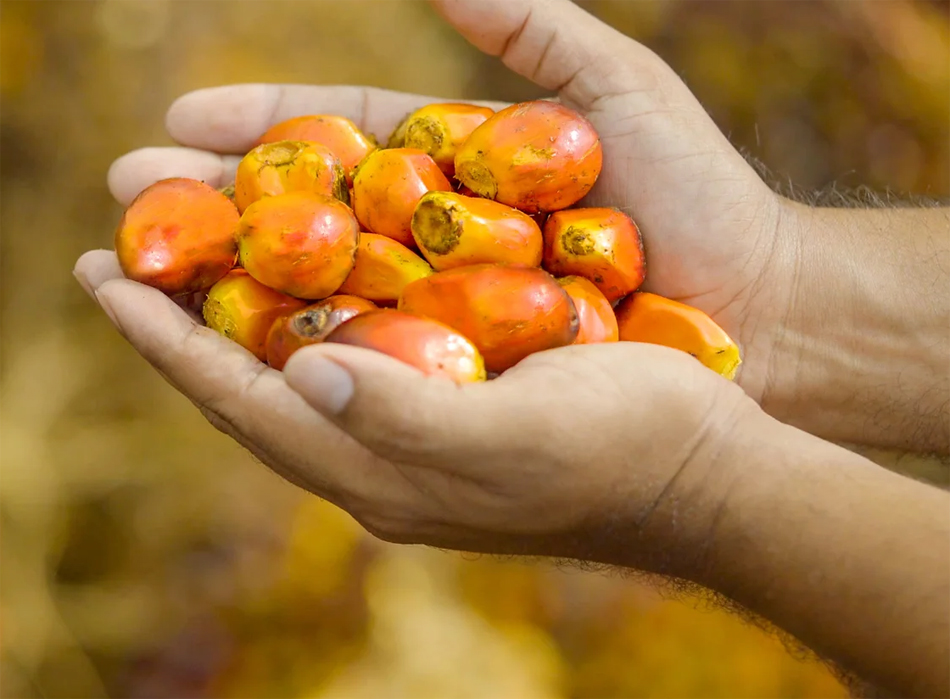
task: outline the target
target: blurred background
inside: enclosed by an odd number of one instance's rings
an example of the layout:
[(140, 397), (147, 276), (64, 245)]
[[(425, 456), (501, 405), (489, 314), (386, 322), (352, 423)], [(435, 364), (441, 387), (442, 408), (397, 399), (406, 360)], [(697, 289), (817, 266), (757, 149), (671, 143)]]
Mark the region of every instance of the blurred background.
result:
[[(2, 447), (0, 606), (0, 691), (4, 697), (329, 697), (366, 698), (844, 697), (846, 692), (822, 665), (790, 656), (776, 639), (699, 600), (671, 601), (636, 580), (539, 565), (386, 545), (367, 536), (348, 516), (282, 482), (209, 425), (122, 341), (69, 274), (76, 257), (89, 248), (109, 247), (120, 212), (104, 186), (111, 160), (139, 146), (171, 144), (163, 131), (164, 111), (176, 96), (194, 88), (242, 81), (362, 83), (453, 98), (530, 99), (544, 94), (460, 40), (420, 1), (3, 0), (0, 4), (0, 70), (2, 174), (2, 343), (0, 356)], [(949, 4), (926, 0), (612, 1), (580, 4), (665, 57), (693, 88), (727, 135), (784, 182), (803, 189), (865, 185), (882, 192), (943, 198), (949, 195), (950, 55)], [(913, 456), (875, 453), (880, 462), (947, 485), (946, 467)]]

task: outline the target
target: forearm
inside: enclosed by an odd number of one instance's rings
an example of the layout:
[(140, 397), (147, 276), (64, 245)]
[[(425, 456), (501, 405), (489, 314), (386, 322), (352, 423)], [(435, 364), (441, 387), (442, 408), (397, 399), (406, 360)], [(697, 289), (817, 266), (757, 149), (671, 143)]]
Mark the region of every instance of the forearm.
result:
[(788, 257), (796, 260), (788, 314), (776, 329), (775, 350), (769, 366), (769, 380), (761, 402), (766, 411), (781, 420), (833, 441), (943, 453), (950, 450), (950, 208), (865, 210), (814, 208), (789, 203), (789, 211), (797, 247)]
[(907, 696), (948, 696), (950, 686), (950, 494), (880, 468), (863, 458), (762, 416), (767, 423), (743, 431), (742, 441), (720, 457), (737, 476), (716, 522), (706, 584), (788, 632), (820, 654), (870, 682)]

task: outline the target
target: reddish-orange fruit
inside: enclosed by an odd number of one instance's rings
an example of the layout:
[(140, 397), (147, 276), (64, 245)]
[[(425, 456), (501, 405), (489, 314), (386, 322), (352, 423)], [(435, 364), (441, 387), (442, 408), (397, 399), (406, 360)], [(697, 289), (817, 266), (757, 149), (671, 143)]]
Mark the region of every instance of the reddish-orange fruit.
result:
[(577, 112), (555, 102), (537, 100), (513, 105), (497, 112), (474, 130), (457, 151), (455, 163), (457, 179), (480, 195), (531, 213), (564, 209), (576, 203), (590, 191), (599, 176), (602, 166), (602, 146), (598, 135), (591, 123)]
[(741, 362), (738, 346), (722, 328), (710, 317), (700, 310), (682, 303), (649, 292), (637, 292), (627, 297), (618, 304), (615, 310), (618, 323), (620, 340), (663, 345), (689, 353), (706, 366), (730, 380), (734, 379)]
[(423, 255), (435, 269), (440, 271), (461, 266), (484, 263), (504, 263), (537, 267), (541, 264), (543, 241), (541, 231), (531, 217), (515, 209), (487, 199), (465, 196), (452, 192), (437, 192), (425, 194), (417, 205), (411, 224), (413, 237)]
[(486, 107), (462, 103), (439, 103), (424, 106), (408, 115), (393, 132), (388, 143), (389, 148), (412, 148), (421, 150), (430, 155), (447, 177), (452, 177), (455, 172), (455, 156), (458, 148), (476, 128), (494, 114), (494, 110)]
[(206, 290), (228, 273), (235, 264), (237, 252), (234, 236), (238, 226), (239, 214), (233, 203), (223, 194), (203, 182), (187, 178), (170, 178), (156, 182), (140, 192), (125, 210), (115, 232), (114, 243), (119, 264), (126, 278), (154, 287), (171, 296)]
[(378, 150), (369, 155), (356, 170), (353, 189), (353, 209), (360, 223), (371, 232), (389, 237), (410, 248), (414, 247), (411, 229), (411, 219), (419, 200), (429, 191), (452, 191), (452, 185), (429, 155), (417, 149), (398, 148)]
[(255, 145), (285, 140), (314, 142), (329, 148), (341, 161), (346, 174), (347, 182), (352, 183), (352, 170), (367, 155), (376, 149), (377, 145), (371, 137), (361, 131), (353, 121), (342, 116), (330, 115), (306, 115), (288, 119), (272, 126), (259, 138)]
[(235, 269), (211, 288), (203, 307), (203, 315), (206, 325), (250, 351), (262, 361), (266, 360), (266, 338), (275, 319), (280, 315), (298, 310), (306, 305), (304, 301), (276, 291), (258, 282), (243, 269)]
[(250, 206), (241, 217), (237, 237), (241, 265), (258, 281), (276, 290), (303, 299), (322, 299), (336, 292), (353, 268), (359, 237), (359, 225), (350, 208), (338, 200), (310, 192), (293, 192), (260, 199)]
[(583, 277), (575, 276), (568, 276), (558, 279), (558, 282), (570, 295), (576, 309), (579, 320), (579, 331), (573, 344), (588, 344), (619, 341), (618, 323), (611, 303), (593, 283)]
[(391, 309), (382, 309), (358, 315), (339, 326), (326, 338), (325, 342), (352, 345), (374, 350), (388, 355), (418, 369), (427, 375), (447, 378), (459, 384), (484, 381), (486, 377), (484, 361), (472, 342), (452, 328), (435, 320)]
[(578, 317), (570, 296), (551, 275), (541, 269), (497, 264), (482, 264), (456, 268), (435, 274), (406, 286), (398, 304), (399, 310), (433, 318), (450, 326), (470, 339), (484, 357), (486, 370), (501, 373), (532, 353), (571, 344), (578, 334)]
[(361, 231), (359, 244), (354, 267), (338, 290), (342, 294), (350, 294), (371, 300), (378, 303), (397, 302), (406, 284), (429, 275), (434, 271), (427, 261), (400, 243), (386, 236)]
[(290, 356), (302, 347), (324, 341), (329, 334), (343, 323), (361, 313), (374, 310), (378, 307), (369, 300), (353, 296), (340, 294), (328, 297), (324, 300), (276, 318), (271, 327), (266, 340), (266, 362), (275, 369), (282, 370)]
[(237, 168), (234, 186), (234, 199), (239, 211), (243, 213), (252, 203), (266, 196), (272, 196), (294, 191), (307, 191), (330, 196), (349, 204), (349, 191), (340, 159), (326, 147), (320, 144), (297, 141), (278, 141), (257, 146), (243, 157)]
[(612, 303), (639, 288), (645, 278), (646, 270), (642, 239), (639, 229), (630, 217), (616, 209), (604, 208), (579, 208), (552, 213), (543, 226), (544, 242), (544, 268), (555, 275), (578, 275), (591, 280)]

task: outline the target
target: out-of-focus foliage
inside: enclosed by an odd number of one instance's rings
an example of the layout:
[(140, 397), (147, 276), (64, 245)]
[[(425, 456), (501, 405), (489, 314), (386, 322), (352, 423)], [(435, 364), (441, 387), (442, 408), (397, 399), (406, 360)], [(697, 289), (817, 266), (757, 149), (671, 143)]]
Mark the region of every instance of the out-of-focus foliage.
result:
[[(791, 658), (777, 641), (722, 611), (699, 611), (623, 578), (383, 544), (370, 538), (344, 513), (285, 484), (211, 427), (126, 346), (79, 290), (69, 273), (76, 256), (90, 247), (108, 247), (119, 210), (104, 188), (105, 173), (111, 160), (136, 146), (165, 144), (163, 113), (175, 96), (196, 87), (244, 81), (364, 83), (454, 98), (526, 99), (543, 94), (460, 40), (422, 2), (353, 0), (288, 2), (131, 0), (61, 1), (3, 0), (0, 18), (0, 72), (2, 172), (2, 459), (0, 605), (0, 692), (6, 697), (525, 697), (723, 696), (834, 697), (845, 693), (823, 667)], [(603, 1), (584, 6), (659, 52), (681, 73), (729, 136), (775, 173), (804, 188), (861, 185), (940, 197), (948, 195), (948, 4), (921, 0), (732, 2)], [(902, 465), (919, 474), (945, 477), (927, 461)]]

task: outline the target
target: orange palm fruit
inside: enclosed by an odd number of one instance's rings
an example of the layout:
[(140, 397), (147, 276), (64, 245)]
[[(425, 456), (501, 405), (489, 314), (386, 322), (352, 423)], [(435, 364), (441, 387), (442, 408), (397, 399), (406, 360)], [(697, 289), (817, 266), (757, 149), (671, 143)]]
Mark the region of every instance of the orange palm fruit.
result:
[(388, 144), (388, 148), (413, 148), (428, 153), (447, 177), (453, 177), (455, 172), (455, 156), (459, 147), (475, 129), (494, 114), (494, 110), (486, 107), (463, 103), (437, 103), (424, 106), (411, 113), (399, 124), (390, 137)]
[(551, 275), (539, 268), (494, 264), (482, 264), (455, 268), (435, 274), (407, 285), (398, 303), (399, 310), (433, 318), (453, 328), (472, 341), (483, 356), (486, 370), (501, 373), (532, 353), (571, 344), (578, 334), (578, 316), (570, 296)]
[(352, 171), (361, 160), (378, 147), (370, 136), (363, 133), (353, 121), (345, 117), (333, 115), (305, 115), (287, 119), (272, 126), (256, 141), (255, 146), (284, 140), (313, 142), (325, 146), (339, 158), (345, 171), (347, 182), (352, 184)]
[(340, 159), (326, 147), (320, 144), (286, 140), (259, 145), (245, 155), (237, 167), (234, 186), (234, 200), (239, 211), (243, 213), (252, 203), (266, 196), (272, 196), (294, 191), (308, 191), (336, 198), (349, 204), (349, 191)]
[(124, 211), (114, 235), (114, 244), (119, 264), (126, 278), (154, 287), (171, 296), (206, 290), (223, 277), (234, 267), (237, 255), (235, 236), (240, 216), (233, 203), (223, 194), (203, 182), (188, 178), (169, 178), (158, 181), (141, 191)]
[(457, 151), (455, 163), (455, 178), (479, 195), (531, 213), (564, 209), (574, 204), (586, 195), (594, 185), (602, 169), (602, 146), (599, 136), (590, 122), (578, 113), (559, 103), (539, 100), (512, 105), (497, 112), (474, 130)]
[(452, 191), (452, 185), (429, 155), (417, 149), (396, 148), (375, 150), (357, 167), (353, 188), (353, 209), (361, 225), (371, 232), (389, 237), (411, 248), (415, 245), (411, 231), (411, 219), (419, 200), (429, 191)]
[(593, 282), (612, 303), (637, 289), (644, 281), (646, 270), (642, 237), (636, 224), (624, 212), (609, 208), (579, 208), (551, 213), (543, 226), (544, 242), (544, 268), (556, 276), (573, 275), (582, 276)]
[(353, 268), (359, 237), (359, 224), (348, 206), (336, 199), (310, 192), (291, 192), (261, 199), (250, 206), (241, 217), (237, 235), (240, 262), (252, 277), (271, 288), (299, 298), (315, 300), (324, 298), (335, 293)]
[(468, 339), (452, 328), (435, 320), (392, 309), (381, 309), (357, 315), (339, 326), (326, 338), (325, 342), (351, 345), (374, 350), (388, 355), (418, 369), (427, 375), (447, 378), (459, 384), (484, 381), (486, 377), (484, 361), (475, 345)]
[(378, 303), (397, 302), (406, 284), (429, 275), (434, 271), (427, 261), (400, 243), (386, 236), (361, 231), (354, 267), (338, 290), (339, 294), (348, 294), (362, 297)]
[(505, 263), (539, 267), (542, 257), (543, 240), (541, 230), (531, 217), (515, 209), (488, 199), (468, 197), (452, 192), (434, 191), (424, 195), (415, 209), (411, 223), (412, 235), (419, 249), (435, 270), (441, 271), (455, 267), (484, 263)]
[(244, 270), (239, 268), (233, 270), (210, 289), (203, 306), (202, 312), (206, 325), (245, 348), (263, 362), (266, 358), (266, 339), (273, 322), (278, 316), (295, 311), (305, 306), (306, 302), (271, 289), (257, 281)]
[(588, 344), (619, 341), (619, 333), (617, 319), (611, 303), (593, 283), (583, 277), (575, 276), (567, 276), (558, 279), (558, 283), (565, 289), (572, 299), (578, 315), (579, 327), (577, 336), (573, 344)]
[(328, 335), (340, 325), (358, 314), (374, 310), (378, 307), (369, 300), (349, 295), (340, 294), (331, 296), (319, 302), (277, 317), (271, 326), (266, 339), (266, 359), (268, 364), (275, 369), (282, 370), (290, 356), (302, 347), (324, 341)]
[(663, 345), (689, 353), (705, 365), (728, 379), (733, 380), (741, 363), (739, 348), (729, 336), (711, 317), (694, 307), (649, 292), (636, 292), (627, 297), (618, 304), (615, 310), (618, 323), (620, 340)]

